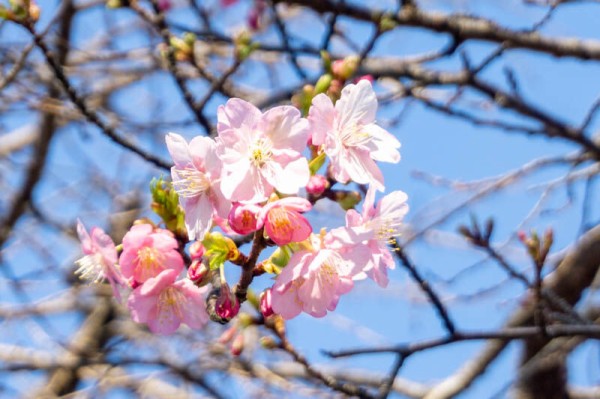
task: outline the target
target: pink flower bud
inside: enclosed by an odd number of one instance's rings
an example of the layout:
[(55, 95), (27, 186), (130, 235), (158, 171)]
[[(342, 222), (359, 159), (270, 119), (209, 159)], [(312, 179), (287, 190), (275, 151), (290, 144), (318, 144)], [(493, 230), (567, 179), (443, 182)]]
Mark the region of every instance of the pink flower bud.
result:
[(215, 309), (216, 314), (221, 318), (226, 320), (230, 320), (238, 314), (240, 308), (240, 304), (237, 298), (231, 291), (228, 284), (224, 283), (221, 287), (219, 296), (216, 302)]
[(161, 12), (165, 12), (169, 10), (170, 9), (172, 5), (170, 0), (158, 0), (158, 8)]
[(331, 68), (331, 69), (334, 75), (335, 76), (340, 77), (338, 76), (342, 76), (344, 67), (344, 60), (342, 59), (333, 61)]
[(526, 243), (527, 239), (527, 236), (525, 232), (521, 230), (521, 231), (518, 232), (518, 237), (521, 242)]
[(201, 260), (194, 260), (190, 266), (187, 273), (189, 279), (195, 283), (201, 282), (208, 274), (210, 270)]
[(272, 296), (270, 287), (261, 294), (260, 301), (260, 310), (263, 316), (266, 318), (273, 315), (274, 313), (273, 308), (272, 310), (271, 300)]
[(362, 80), (366, 80), (372, 83), (374, 82), (374, 78), (372, 75), (368, 74), (367, 75), (363, 75), (359, 77), (354, 80), (354, 83), (357, 83)]
[(219, 343), (224, 344), (225, 344), (231, 341), (237, 331), (237, 326), (232, 326), (226, 330), (219, 336), (218, 341)]
[(257, 222), (258, 218), (258, 214), (262, 208), (258, 206), (250, 204), (246, 205), (238, 203), (235, 203), (230, 211), (228, 219), (229, 225), (234, 232), (244, 235), (256, 231), (258, 228)]
[(195, 241), (190, 247), (190, 255), (192, 260), (201, 260), (205, 249), (201, 241)]
[(315, 175), (310, 177), (310, 179), (306, 187), (306, 191), (310, 194), (317, 196), (321, 195), (324, 191), (328, 188), (329, 184), (326, 178), (322, 175)]
[(229, 6), (233, 5), (239, 1), (237, 0), (221, 0), (220, 3), (222, 7), (229, 7)]
[(239, 356), (242, 352), (244, 348), (244, 335), (243, 333), (239, 333), (234, 339), (231, 345), (230, 351), (233, 356)]

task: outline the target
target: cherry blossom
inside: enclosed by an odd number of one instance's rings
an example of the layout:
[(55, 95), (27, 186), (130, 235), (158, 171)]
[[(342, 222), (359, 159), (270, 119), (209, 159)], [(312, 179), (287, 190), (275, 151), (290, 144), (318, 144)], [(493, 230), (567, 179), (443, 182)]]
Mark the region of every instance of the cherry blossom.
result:
[(189, 279), (176, 280), (179, 273), (177, 270), (168, 269), (163, 271), (156, 276), (148, 279), (145, 283), (135, 289), (128, 299), (128, 305), (133, 320), (138, 323), (146, 323), (153, 333), (167, 335), (174, 333), (183, 322), (193, 329), (200, 329), (209, 321), (205, 306), (204, 294), (206, 289), (197, 287)]
[(384, 181), (382, 173), (374, 161), (397, 163), (401, 159), (398, 150), (400, 143), (396, 138), (375, 123), (377, 107), (377, 99), (371, 85), (368, 80), (362, 80), (355, 84), (351, 84), (345, 87), (342, 91), (341, 97), (334, 106), (330, 98), (323, 94), (319, 94), (313, 99), (308, 118), (311, 124), (312, 140), (313, 145), (323, 145), (325, 153), (330, 157), (333, 177), (341, 183), (352, 181), (362, 184), (372, 184), (382, 192), (384, 188)]
[(151, 278), (155, 277), (165, 270), (174, 270), (178, 275), (184, 268), (183, 260), (178, 250), (178, 244), (172, 233), (167, 230), (159, 229), (155, 229), (151, 224), (139, 224), (133, 226), (123, 238), (123, 251), (120, 257), (120, 263), (123, 275), (127, 278), (138, 284), (143, 283)]
[(274, 107), (263, 114), (253, 105), (243, 100), (233, 98), (218, 109), (218, 125), (217, 152), (223, 163), (221, 188), (225, 197), (233, 201), (257, 203), (267, 200), (275, 188), (282, 194), (294, 194), (308, 183), (309, 176), (308, 161), (300, 153), (305, 149), (309, 131), (307, 120), (301, 118), (300, 112), (296, 108), (289, 106)]
[[(409, 209), (406, 203), (407, 195), (401, 191), (395, 191), (385, 196), (378, 202), (377, 207), (374, 207), (375, 189), (371, 186), (367, 192), (363, 205), (362, 215), (352, 209), (346, 212), (346, 227), (332, 230), (328, 237), (328, 243), (331, 247), (336, 248), (343, 252), (353, 247), (363, 247), (364, 252), (369, 253), (370, 257), (364, 268), (364, 272), (378, 284), (382, 287), (386, 287), (389, 281), (386, 270), (395, 268), (395, 262), (388, 245), (395, 242), (395, 237), (400, 233), (403, 220)], [(355, 279), (365, 276), (365, 274), (356, 274)]]
[(118, 288), (125, 285), (125, 281), (117, 264), (117, 252), (113, 240), (101, 229), (97, 227), (93, 227), (89, 235), (81, 221), (77, 220), (77, 233), (82, 246), (84, 256), (75, 262), (80, 267), (74, 272), (83, 279), (93, 283), (97, 283), (105, 279), (109, 282), (113, 290), (115, 296), (120, 302), (121, 296)]
[(261, 210), (258, 217), (259, 221), (258, 225), (259, 229), (264, 224), (266, 234), (278, 245), (286, 245), (292, 242), (299, 242), (308, 238), (312, 231), (312, 227), (306, 219), (298, 212), (304, 212), (310, 210), (313, 206), (305, 199), (297, 197), (288, 197), (267, 203)]
[(295, 317), (303, 311), (315, 317), (324, 317), (328, 311), (333, 311), (337, 306), (340, 296), (350, 291), (353, 287), (353, 277), (358, 264), (365, 260), (365, 255), (350, 249), (344, 257), (338, 251), (325, 247), (320, 237), (311, 235), (312, 249), (295, 252), (288, 264), (278, 276), (272, 288), (271, 299), (271, 305), (274, 312), (280, 315), (285, 319), (290, 319)]
[(221, 173), (221, 162), (216, 153), (216, 143), (212, 139), (205, 137), (196, 137), (188, 144), (184, 138), (174, 133), (169, 133), (166, 137), (167, 146), (175, 165), (171, 170), (173, 186), (179, 197), (179, 201), (185, 212), (185, 222), (190, 240), (201, 240), (211, 227), (214, 213), (226, 219), (232, 204), (222, 196), (219, 181)]

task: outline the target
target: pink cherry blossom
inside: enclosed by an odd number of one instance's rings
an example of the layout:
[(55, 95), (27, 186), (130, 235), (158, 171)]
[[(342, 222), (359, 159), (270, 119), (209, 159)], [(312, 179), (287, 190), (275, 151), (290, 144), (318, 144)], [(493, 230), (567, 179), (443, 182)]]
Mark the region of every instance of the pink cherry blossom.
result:
[(258, 224), (258, 215), (261, 209), (259, 206), (252, 204), (247, 204), (235, 203), (230, 211), (228, 219), (229, 227), (235, 232), (239, 234), (246, 235), (259, 229)]
[(200, 329), (209, 321), (205, 306), (204, 292), (207, 288), (200, 288), (196, 286), (188, 279), (176, 280), (179, 273), (177, 270), (168, 269), (163, 271), (156, 276), (148, 279), (145, 283), (135, 289), (128, 299), (128, 305), (133, 320), (138, 323), (146, 323), (153, 333), (166, 335), (173, 334), (183, 322), (193, 329)]
[(218, 109), (218, 125), (217, 152), (223, 163), (221, 187), (223, 194), (232, 201), (258, 203), (267, 200), (275, 188), (283, 194), (294, 194), (308, 183), (309, 176), (308, 161), (300, 154), (306, 146), (309, 131), (307, 122), (296, 108), (289, 106), (275, 107), (263, 113), (251, 104), (243, 100), (233, 98)]
[(319, 94), (313, 99), (308, 118), (311, 124), (312, 138), (312, 143), (316, 145), (323, 145), (325, 152), (330, 158), (334, 178), (340, 182), (345, 183), (352, 181), (362, 184), (373, 184), (382, 192), (384, 188), (384, 181), (382, 173), (374, 161), (397, 163), (401, 159), (398, 150), (400, 144), (398, 140), (388, 132), (375, 124), (375, 120), (377, 108), (377, 99), (371, 85), (368, 80), (362, 80), (355, 84), (351, 84), (345, 87), (342, 91), (341, 97), (334, 106), (330, 98), (323, 94)]
[(406, 203), (407, 195), (401, 191), (395, 191), (383, 197), (374, 208), (375, 189), (371, 186), (367, 192), (363, 206), (362, 215), (352, 209), (346, 212), (346, 227), (332, 230), (328, 238), (328, 243), (331, 247), (336, 248), (343, 252), (353, 247), (363, 247), (364, 251), (371, 254), (370, 258), (364, 265), (364, 274), (355, 274), (355, 279), (368, 276), (382, 287), (386, 287), (389, 281), (387, 274), (387, 269), (394, 269), (395, 261), (387, 245), (394, 242), (395, 238), (400, 232), (403, 220), (409, 209)]
[(271, 303), (273, 311), (286, 319), (294, 318), (303, 311), (315, 317), (324, 317), (328, 311), (334, 311), (341, 295), (349, 292), (353, 287), (353, 277), (358, 264), (363, 261), (366, 255), (356, 252), (347, 252), (345, 257), (337, 251), (328, 248), (322, 244), (320, 237), (313, 235), (311, 240), (313, 249), (294, 253), (288, 264), (278, 276), (272, 288)]
[(220, 186), (221, 162), (216, 153), (216, 143), (212, 139), (205, 137), (196, 137), (188, 144), (184, 138), (177, 134), (169, 133), (166, 137), (166, 144), (175, 164), (171, 171), (174, 189), (178, 193), (180, 203), (185, 212), (185, 222), (190, 240), (201, 240), (210, 229), (212, 225), (212, 219), (215, 214), (226, 219), (232, 204), (222, 196)]
[(184, 265), (182, 257), (178, 251), (178, 244), (172, 233), (166, 230), (156, 229), (150, 224), (139, 224), (133, 226), (123, 238), (123, 251), (120, 257), (120, 263), (123, 275), (134, 282), (139, 283), (143, 283), (151, 278), (153, 278), (165, 270), (174, 270), (178, 275), (183, 269)]
[(258, 217), (259, 221), (258, 228), (264, 225), (266, 234), (279, 246), (286, 245), (292, 242), (299, 242), (308, 238), (312, 231), (311, 224), (298, 212), (304, 212), (310, 210), (312, 206), (310, 202), (305, 199), (298, 197), (288, 197), (268, 203), (262, 208)]
[(115, 296), (120, 302), (121, 298), (119, 287), (126, 285), (125, 281), (117, 264), (117, 252), (113, 240), (101, 229), (97, 227), (93, 227), (89, 235), (81, 221), (77, 220), (77, 233), (82, 246), (84, 256), (75, 262), (80, 267), (74, 272), (82, 278), (94, 283), (97, 283), (105, 279), (109, 282), (113, 290)]

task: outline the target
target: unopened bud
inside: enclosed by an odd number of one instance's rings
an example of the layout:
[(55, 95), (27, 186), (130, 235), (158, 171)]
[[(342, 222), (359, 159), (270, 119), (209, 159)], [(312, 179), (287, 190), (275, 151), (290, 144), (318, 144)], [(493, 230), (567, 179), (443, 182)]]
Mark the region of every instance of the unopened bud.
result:
[(240, 334), (236, 335), (231, 345), (231, 347), (230, 351), (233, 356), (238, 356), (243, 352), (244, 348), (244, 334), (242, 333), (238, 333)]
[(230, 289), (228, 284), (226, 283), (221, 285), (219, 297), (217, 299), (215, 307), (215, 313), (221, 318), (225, 320), (230, 320), (238, 314), (240, 308), (240, 304), (237, 298)]
[(329, 187), (329, 183), (325, 176), (321, 175), (314, 175), (311, 176), (307, 185), (306, 186), (306, 191), (310, 194), (315, 196), (319, 196)]
[(272, 308), (272, 297), (271, 290), (272, 289), (268, 288), (261, 294), (260, 301), (260, 310), (262, 314), (265, 318), (272, 316), (274, 312)]
[(359, 58), (355, 56), (349, 56), (342, 60), (337, 60), (332, 63), (332, 71), (335, 77), (344, 81), (350, 78), (355, 72), (358, 66)]
[(237, 331), (237, 327), (236, 326), (232, 326), (223, 332), (219, 337), (217, 341), (222, 344), (226, 344), (232, 340)]
[(210, 271), (209, 267), (208, 267), (200, 260), (194, 260), (188, 269), (188, 278), (192, 281), (198, 285), (202, 283), (209, 282), (203, 280), (208, 280), (208, 275)]
[(268, 336), (264, 336), (259, 339), (260, 344), (263, 348), (268, 349), (274, 349), (278, 347), (277, 343), (276, 342), (272, 337)]
[(40, 16), (41, 11), (39, 6), (33, 1), (31, 1), (29, 6), (29, 10), (28, 15), (29, 13), (29, 19), (34, 23), (38, 21)]
[(158, 0), (157, 6), (158, 4), (158, 8), (161, 12), (165, 12), (168, 11), (171, 7), (171, 1), (169, 0)]
[(192, 260), (201, 260), (205, 250), (204, 246), (203, 246), (201, 241), (195, 241), (190, 247), (190, 255)]
[(256, 231), (258, 222), (257, 216), (261, 209), (260, 207), (252, 204), (245, 204), (235, 203), (229, 213), (228, 220), (229, 225), (232, 230), (239, 234), (245, 235)]

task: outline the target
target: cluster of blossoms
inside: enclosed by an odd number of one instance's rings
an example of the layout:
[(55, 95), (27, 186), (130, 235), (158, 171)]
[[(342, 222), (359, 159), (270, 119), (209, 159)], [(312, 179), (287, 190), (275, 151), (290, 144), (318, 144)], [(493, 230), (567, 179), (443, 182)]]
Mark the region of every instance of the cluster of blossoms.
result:
[[(370, 278), (384, 288), (388, 283), (387, 270), (393, 268), (395, 263), (388, 246), (398, 232), (408, 208), (406, 194), (397, 190), (385, 196), (375, 205), (375, 192), (384, 190), (384, 180), (376, 161), (395, 163), (400, 160), (398, 140), (375, 123), (377, 100), (370, 81), (361, 81), (345, 86), (335, 104), (325, 92), (312, 97), (307, 118), (294, 106), (277, 106), (263, 113), (251, 104), (240, 99), (232, 99), (218, 109), (217, 138), (195, 137), (189, 142), (173, 132), (166, 136), (166, 143), (174, 164), (171, 171), (172, 186), (154, 196), (153, 207), (165, 222), (164, 230), (145, 220), (134, 225), (118, 247), (99, 229), (93, 229), (90, 237), (81, 224), (78, 228), (85, 255), (78, 263), (80, 275), (96, 280), (108, 279), (118, 298), (129, 289), (127, 303), (134, 321), (147, 324), (152, 332), (172, 334), (183, 322), (192, 328), (200, 328), (211, 318), (222, 322), (236, 316), (249, 284), (232, 292), (225, 280), (224, 265), (228, 261), (246, 268), (250, 261), (254, 276), (268, 272), (276, 274), (274, 285), (262, 293), (257, 306), (265, 317), (277, 315), (289, 320), (303, 312), (320, 318), (335, 309), (341, 296), (353, 288), (355, 281)], [(345, 226), (315, 233), (304, 214), (322, 197), (336, 200), (347, 209)], [(217, 228), (229, 236), (254, 234), (253, 253), (270, 246), (277, 247), (268, 259), (257, 262), (258, 254), (247, 256), (240, 252), (233, 240), (213, 230)], [(345, 191), (331, 189), (336, 183), (368, 185), (361, 213), (352, 209), (359, 201), (346, 201)], [(208, 285), (214, 285), (217, 300), (207, 307), (211, 299)], [(316, 174), (328, 162), (326, 176)], [(183, 250), (188, 241), (192, 241), (188, 257)], [(182, 277), (187, 262), (187, 275)], [(169, 198), (177, 203), (169, 205)]]

